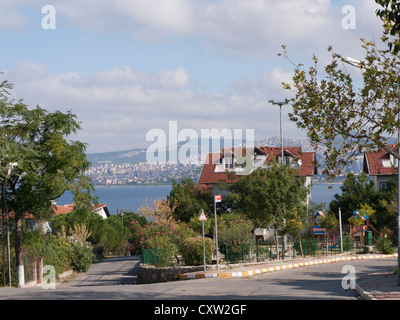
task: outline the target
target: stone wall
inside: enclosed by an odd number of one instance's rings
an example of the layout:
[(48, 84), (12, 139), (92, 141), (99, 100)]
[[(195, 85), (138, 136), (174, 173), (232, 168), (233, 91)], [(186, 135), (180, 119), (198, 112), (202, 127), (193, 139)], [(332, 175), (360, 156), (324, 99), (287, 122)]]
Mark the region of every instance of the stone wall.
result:
[[(139, 269), (138, 267), (137, 282), (138, 284), (142, 284), (164, 282), (179, 280), (179, 275), (186, 273), (192, 273), (198, 271), (204, 271), (204, 265), (196, 266), (192, 266), (172, 267), (166, 268), (156, 267), (148, 265), (140, 264)], [(230, 269), (239, 267), (256, 265), (259, 263), (240, 263), (238, 264), (232, 264), (228, 265), (224, 264), (220, 264), (219, 267), (221, 269)], [(217, 270), (217, 265), (213, 264), (214, 265), (206, 265), (206, 270)]]
[(204, 270), (204, 266), (186, 266), (180, 267), (162, 268), (158, 268), (153, 266), (149, 266), (141, 264), (138, 270), (138, 276), (137, 274), (138, 279), (137, 283), (147, 284), (148, 283), (153, 283), (174, 281), (179, 279), (179, 274), (187, 273)]

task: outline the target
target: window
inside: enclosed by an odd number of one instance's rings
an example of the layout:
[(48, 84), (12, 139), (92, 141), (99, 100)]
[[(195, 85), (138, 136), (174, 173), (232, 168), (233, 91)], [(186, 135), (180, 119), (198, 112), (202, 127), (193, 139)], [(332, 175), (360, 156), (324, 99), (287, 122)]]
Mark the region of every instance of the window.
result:
[(233, 159), (231, 158), (224, 158), (224, 165), (225, 169), (233, 169)]
[[(284, 156), (284, 164), (289, 165), (292, 163), (292, 158), (289, 156)], [(282, 160), (282, 157), (278, 157), (278, 163), (282, 163), (281, 158)]]

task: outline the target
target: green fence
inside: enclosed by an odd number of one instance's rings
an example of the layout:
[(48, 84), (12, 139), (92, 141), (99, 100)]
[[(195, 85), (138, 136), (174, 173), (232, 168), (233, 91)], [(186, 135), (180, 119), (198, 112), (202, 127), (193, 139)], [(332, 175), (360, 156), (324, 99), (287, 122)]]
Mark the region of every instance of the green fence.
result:
[(172, 266), (176, 264), (177, 255), (176, 252), (168, 248), (160, 249), (148, 249), (142, 248), (142, 260), (143, 264), (154, 265), (154, 266), (163, 267)]
[[(324, 239), (305, 239), (300, 240), (290, 241), (283, 243), (281, 240), (277, 243), (272, 241), (270, 242), (240, 241), (232, 241), (225, 243), (219, 244), (219, 263), (233, 264), (236, 263), (256, 262), (269, 261), (279, 259), (293, 259), (299, 256), (304, 257), (311, 257), (338, 254), (341, 252), (341, 247), (340, 240)], [(182, 259), (180, 254), (170, 249), (142, 249), (142, 260), (144, 264), (167, 267), (165, 266), (187, 265)], [(343, 239), (343, 252), (360, 253), (362, 250), (360, 241), (346, 235)], [(215, 263), (216, 255), (214, 254), (213, 262)]]
[[(285, 243), (279, 242), (259, 242), (249, 241), (224, 243), (220, 245), (220, 251), (222, 254), (222, 262), (228, 264), (250, 262), (259, 262), (280, 259), (292, 259), (298, 256), (313, 256), (311, 257), (338, 254), (342, 251), (341, 247), (340, 240), (324, 239), (309, 239), (303, 240), (289, 241)], [(345, 236), (343, 239), (343, 252), (347, 252), (360, 253), (362, 249), (361, 244), (359, 240), (355, 241), (354, 237)]]

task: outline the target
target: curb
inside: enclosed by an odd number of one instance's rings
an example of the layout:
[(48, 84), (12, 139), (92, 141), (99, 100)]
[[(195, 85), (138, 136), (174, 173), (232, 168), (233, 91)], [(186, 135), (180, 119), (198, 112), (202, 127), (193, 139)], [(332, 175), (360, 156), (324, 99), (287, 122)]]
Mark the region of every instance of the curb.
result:
[(377, 300), (370, 292), (365, 290), (358, 285), (357, 284), (355, 290), (359, 297), (363, 300)]
[[(225, 272), (202, 273), (182, 274), (179, 275), (179, 280), (201, 279), (208, 278), (222, 278), (241, 277), (245, 277), (267, 273), (271, 272), (291, 269), (296, 268), (316, 265), (323, 264), (356, 260), (361, 260), (381, 258), (389, 258), (398, 257), (397, 253), (393, 254), (387, 255), (373, 255), (369, 254), (360, 256), (342, 257), (333, 258), (325, 259), (319, 259), (308, 261), (295, 263), (263, 268), (247, 270), (243, 271)], [(373, 298), (368, 292), (359, 287), (356, 287), (358, 294), (364, 299), (372, 300)]]

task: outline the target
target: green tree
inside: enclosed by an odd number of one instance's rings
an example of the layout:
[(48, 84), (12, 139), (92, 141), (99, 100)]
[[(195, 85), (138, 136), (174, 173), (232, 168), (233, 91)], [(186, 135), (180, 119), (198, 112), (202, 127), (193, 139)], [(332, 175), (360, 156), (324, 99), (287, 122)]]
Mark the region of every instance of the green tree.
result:
[(382, 7), (376, 11), (377, 15), (384, 21), (385, 25), (385, 36), (389, 38), (390, 36), (390, 41), (388, 38), (388, 44), (389, 48), (393, 53), (397, 54), (400, 48), (400, 43), (399, 39), (400, 31), (400, 5), (397, 0), (376, 0), (374, 1)]
[(278, 235), (278, 229), (284, 230), (285, 225), (285, 221), (293, 220), (298, 221), (296, 217), (303, 217), (307, 211), (307, 196), (310, 190), (305, 185), (305, 178), (297, 176), (296, 171), (287, 165), (278, 165), (275, 161), (271, 161), (269, 165), (268, 169), (257, 168), (249, 175), (241, 176), (236, 183), (224, 184), (220, 185), (231, 192), (226, 199), (231, 202), (233, 210), (240, 212), (246, 215), (259, 226), (264, 227), (272, 226), (275, 230), (276, 236)]
[(170, 203), (174, 208), (172, 215), (177, 220), (185, 222), (189, 222), (192, 217), (200, 214), (202, 208), (207, 216), (211, 216), (213, 208), (213, 197), (211, 188), (209, 189), (200, 188), (193, 182), (191, 178), (184, 178), (179, 182), (172, 180), (172, 189), (168, 197)]
[(333, 199), (329, 205), (329, 211), (333, 212), (338, 217), (339, 208), (341, 208), (342, 217), (343, 221), (347, 221), (353, 214), (354, 211), (360, 209), (361, 205), (368, 204), (374, 207), (379, 205), (379, 194), (375, 190), (373, 182), (369, 180), (366, 174), (362, 173), (357, 176), (353, 173), (348, 173), (346, 179), (341, 187), (341, 194), (335, 194)]
[[(290, 115), (290, 119), (296, 123), (298, 127), (305, 130), (314, 148), (324, 146), (325, 167), (323, 171), (332, 178), (339, 174), (348, 164), (352, 163), (361, 152), (378, 150), (382, 148), (399, 160), (400, 155), (386, 147), (388, 137), (395, 135), (400, 128), (400, 123), (397, 119), (400, 109), (400, 97), (399, 93), (400, 77), (400, 63), (398, 55), (399, 33), (399, 4), (395, 1), (375, 1), (383, 7), (376, 12), (383, 22), (383, 30), (382, 43), (387, 46), (382, 49), (374, 42), (368, 42), (362, 38), (361, 45), (365, 51), (365, 56), (358, 65), (362, 73), (363, 85), (357, 89), (344, 61), (347, 61), (341, 54), (333, 52), (331, 47), (327, 48), (332, 56), (332, 61), (327, 65), (323, 67), (325, 73), (320, 75), (319, 57), (313, 56), (313, 65), (305, 70), (302, 64), (296, 64), (290, 61), (294, 67), (293, 84), (285, 83), (283, 87), (294, 92), (293, 111)], [(282, 54), (288, 58), (285, 45)]]
[[(71, 190), (74, 194), (75, 198), (79, 200), (87, 197), (80, 197), (85, 188), (89, 193), (93, 187), (90, 182), (83, 174), (89, 166), (85, 153), (86, 145), (78, 141), (71, 141), (66, 138), (81, 129), (76, 116), (69, 111), (65, 113), (58, 111), (51, 113), (39, 107), (31, 109), (20, 100), (15, 101), (8, 98), (12, 85), (5, 81), (0, 86), (0, 146), (3, 166), (0, 172), (2, 181), (7, 185), (8, 210), (15, 212), (15, 244), (18, 285), (22, 286), (24, 282), (22, 232), (22, 220), (26, 213), (32, 214), (35, 219), (40, 219), (48, 217), (52, 214), (51, 204), (53, 200), (58, 198), (67, 190)], [(9, 163), (18, 164), (10, 170)]]

